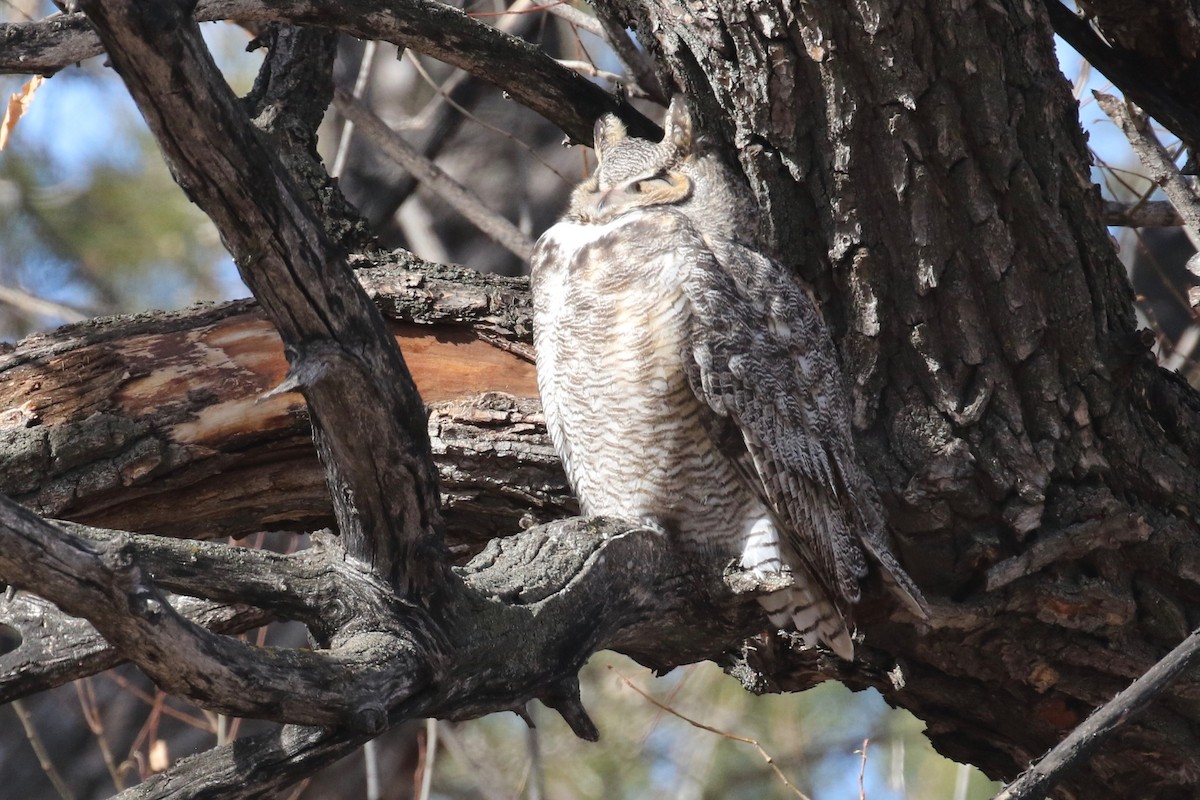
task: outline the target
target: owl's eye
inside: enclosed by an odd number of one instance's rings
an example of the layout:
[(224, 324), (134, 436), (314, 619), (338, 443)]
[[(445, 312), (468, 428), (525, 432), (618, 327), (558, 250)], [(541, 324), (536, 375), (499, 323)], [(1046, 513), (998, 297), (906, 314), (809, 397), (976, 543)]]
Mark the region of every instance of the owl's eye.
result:
[(637, 180), (630, 187), (635, 193), (646, 193), (655, 190), (661, 190), (673, 186), (670, 176), (665, 172), (659, 172), (649, 177)]

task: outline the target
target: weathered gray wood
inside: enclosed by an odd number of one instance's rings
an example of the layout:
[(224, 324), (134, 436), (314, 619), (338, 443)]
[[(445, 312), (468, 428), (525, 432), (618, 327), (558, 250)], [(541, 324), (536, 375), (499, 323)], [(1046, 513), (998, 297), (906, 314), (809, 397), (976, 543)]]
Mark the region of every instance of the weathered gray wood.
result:
[[(121, 541), (95, 542), (54, 526), (8, 500), (0, 498), (0, 580), (19, 589), (33, 590), (71, 615), (90, 621), (121, 656), (134, 662), (165, 691), (193, 699), (205, 707), (221, 713), (319, 725), (345, 725), (359, 732), (380, 733), (386, 721), (386, 709), (423, 688), (428, 675), (413, 658), (412, 642), (406, 634), (365, 637), (358, 631), (346, 632), (347, 620), (330, 615), (326, 624), (341, 634), (340, 648), (328, 652), (262, 648), (211, 632), (181, 617)], [(383, 583), (359, 565), (353, 581), (341, 580), (338, 585), (367, 586)], [(377, 663), (385, 659), (392, 666), (389, 676), (378, 675)], [(407, 610), (399, 597), (395, 599), (396, 614)]]
[(340, 534), (350, 555), (365, 560), (379, 575), (415, 594), (442, 574), (439, 489), (430, 451), (423, 404), (401, 355), (385, 328), (381, 317), (351, 273), (343, 249), (331, 240), (266, 140), (255, 129), (206, 48), (188, 4), (166, 2), (154, 6), (119, 0), (80, 2), (153, 134), (177, 182), (216, 226), (240, 273), (282, 338), (289, 365), (281, 390), (300, 390), (308, 403), (314, 439), (324, 466)]
[[(17, 648), (0, 655), (0, 705), (114, 667), (125, 660), (86, 620), (64, 613), (50, 602), (34, 595), (18, 592), (11, 597), (0, 597), (0, 620), (20, 634), (22, 640)], [(238, 634), (275, 620), (276, 615), (258, 608), (242, 605), (230, 605), (181, 597), (170, 600), (182, 617), (195, 624), (218, 633)]]

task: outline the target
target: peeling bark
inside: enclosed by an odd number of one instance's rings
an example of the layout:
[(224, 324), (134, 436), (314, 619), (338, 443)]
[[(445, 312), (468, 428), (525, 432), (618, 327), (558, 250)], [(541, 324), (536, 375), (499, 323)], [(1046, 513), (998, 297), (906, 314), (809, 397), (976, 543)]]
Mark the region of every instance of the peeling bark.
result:
[[(263, 398), (284, 379), (286, 363), (278, 336), (252, 300), (188, 310), (88, 322), (31, 337), (0, 358), (0, 454), (6, 466), (0, 478), (0, 491), (44, 515), (108, 528), (205, 538), (276, 529), (306, 531), (334, 524), (322, 471), (313, 451), (306, 407), (298, 392)], [(429, 430), (444, 492), (447, 535), (453, 547), (476, 549), (490, 538), (516, 530), (523, 516), (543, 521), (564, 516), (576, 508), (542, 424), (536, 397), (526, 282), (422, 263), (405, 253), (356, 257), (359, 279), (388, 319), (430, 412)]]

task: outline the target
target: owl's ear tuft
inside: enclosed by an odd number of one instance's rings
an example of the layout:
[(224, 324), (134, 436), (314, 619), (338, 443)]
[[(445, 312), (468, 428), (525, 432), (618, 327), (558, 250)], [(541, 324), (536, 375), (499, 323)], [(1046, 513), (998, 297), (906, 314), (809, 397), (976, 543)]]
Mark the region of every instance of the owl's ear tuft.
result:
[(693, 127), (690, 112), (682, 95), (676, 93), (672, 98), (664, 121), (665, 133), (663, 141), (670, 144), (677, 151), (682, 153), (691, 151), (693, 143)]
[(628, 137), (626, 127), (620, 119), (612, 114), (605, 114), (596, 120), (593, 130), (594, 147), (601, 160), (605, 150)]

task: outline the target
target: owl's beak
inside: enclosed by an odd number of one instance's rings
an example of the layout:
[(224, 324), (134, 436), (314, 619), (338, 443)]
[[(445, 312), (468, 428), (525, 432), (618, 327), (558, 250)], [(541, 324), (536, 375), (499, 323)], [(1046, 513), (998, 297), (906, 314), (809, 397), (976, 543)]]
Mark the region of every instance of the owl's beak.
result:
[(606, 210), (606, 206), (613, 194), (617, 190), (615, 187), (603, 191), (599, 193), (599, 196), (595, 204), (597, 211), (602, 211)]

